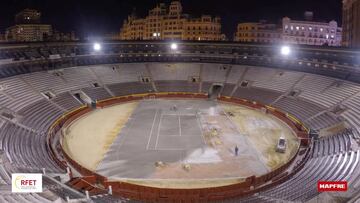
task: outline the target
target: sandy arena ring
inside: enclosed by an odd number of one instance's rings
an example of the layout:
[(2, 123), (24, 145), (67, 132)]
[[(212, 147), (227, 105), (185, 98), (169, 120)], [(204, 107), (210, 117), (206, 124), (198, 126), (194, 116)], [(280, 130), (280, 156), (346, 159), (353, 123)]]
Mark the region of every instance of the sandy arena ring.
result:
[[(295, 156), (300, 144), (296, 135), (284, 122), (272, 115), (256, 109), (230, 103), (197, 99), (151, 99), (122, 103), (91, 111), (75, 120), (63, 130), (64, 134), (62, 145), (66, 153), (75, 161), (84, 167), (113, 181), (122, 181), (142, 185), (163, 188), (191, 188), (214, 187), (233, 184), (241, 182), (247, 177), (254, 175), (260, 176), (278, 168), (286, 163)], [(276, 145), (280, 137), (284, 137), (287, 141), (287, 148), (285, 153), (276, 153)], [(238, 155), (234, 152), (237, 145)]]

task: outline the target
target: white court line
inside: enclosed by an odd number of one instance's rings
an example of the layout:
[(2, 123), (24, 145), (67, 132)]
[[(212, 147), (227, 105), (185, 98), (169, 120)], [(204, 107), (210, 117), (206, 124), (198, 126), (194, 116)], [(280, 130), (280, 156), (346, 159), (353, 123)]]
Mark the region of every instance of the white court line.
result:
[[(187, 134), (187, 135), (182, 134), (182, 136), (189, 137), (194, 137), (199, 135), (197, 134), (198, 135), (193, 134), (195, 135), (191, 135)], [(177, 137), (180, 135), (170, 135), (162, 134), (162, 136), (167, 137), (165, 136), (173, 137)]]
[(196, 114), (197, 122), (200, 129), (201, 133), (202, 136), (201, 136), (205, 145), (206, 145), (206, 141), (204, 135), (201, 123), (200, 118), (198, 114)]
[(180, 118), (181, 120), (180, 115), (178, 115), (179, 127), (179, 132), (180, 138), (182, 133), (181, 130), (181, 122)]
[(160, 148), (158, 149), (150, 149), (147, 151), (183, 151), (186, 149), (182, 149), (170, 148)]
[(196, 116), (196, 114), (183, 114), (177, 113), (179, 114), (162, 114), (165, 116)]
[(153, 121), (150, 133), (148, 140), (147, 146), (146, 149), (147, 151), (148, 149), (152, 135), (153, 130), (156, 118), (158, 113), (158, 109), (156, 109), (156, 111)]
[(158, 130), (156, 140), (155, 146), (154, 150), (157, 150), (157, 147), (160, 133), (161, 123), (163, 115), (161, 112), (161, 114), (159, 123)]

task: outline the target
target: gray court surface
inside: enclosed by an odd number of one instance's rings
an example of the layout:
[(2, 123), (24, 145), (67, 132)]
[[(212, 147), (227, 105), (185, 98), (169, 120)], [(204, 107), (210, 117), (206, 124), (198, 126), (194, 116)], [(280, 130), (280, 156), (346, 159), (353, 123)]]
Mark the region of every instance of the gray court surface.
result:
[[(117, 137), (102, 161), (96, 171), (105, 176), (113, 178), (147, 178), (154, 172), (155, 168), (154, 166), (155, 162), (160, 161), (168, 163), (180, 161), (190, 153), (197, 149), (206, 147), (199, 120), (198, 113), (202, 111), (206, 111), (211, 107), (216, 106), (216, 102), (203, 101), (199, 100), (158, 100), (142, 100), (129, 119), (125, 126)], [(176, 105), (176, 110), (172, 109)]]
[[(97, 172), (102, 175), (114, 180), (124, 179), (144, 179), (151, 178), (156, 169), (155, 163), (159, 161), (166, 163), (189, 163), (189, 157), (194, 159), (194, 153), (200, 152), (201, 155), (206, 154), (209, 147), (205, 140), (203, 132), (207, 132), (214, 127), (224, 130), (224, 139), (231, 144), (225, 153), (227, 154), (227, 164), (232, 163), (239, 167), (244, 171), (248, 171), (246, 175), (253, 174), (262, 174), (267, 172), (267, 168), (261, 159), (261, 155), (237, 129), (231, 120), (225, 116), (220, 116), (223, 112), (222, 108), (214, 101), (199, 100), (172, 100), (159, 99), (155, 100), (146, 100), (140, 101), (138, 106), (131, 115), (125, 126), (121, 131), (97, 168)], [(219, 171), (215, 178), (226, 177), (239, 177), (237, 172), (230, 173), (224, 169)], [(238, 145), (241, 156), (234, 157), (233, 146)], [(212, 121), (204, 119), (208, 115), (217, 116), (215, 124)], [(211, 156), (207, 160), (213, 161), (217, 159)]]

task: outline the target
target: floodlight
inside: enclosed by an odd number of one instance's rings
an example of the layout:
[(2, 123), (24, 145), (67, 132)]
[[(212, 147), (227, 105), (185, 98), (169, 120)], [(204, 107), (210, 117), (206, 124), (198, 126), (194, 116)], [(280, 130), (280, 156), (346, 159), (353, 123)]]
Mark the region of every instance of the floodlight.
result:
[(100, 51), (101, 49), (101, 44), (99, 43), (94, 43), (93, 48), (95, 51)]
[(178, 47), (177, 43), (172, 43), (170, 47), (171, 47), (172, 50), (177, 50), (178, 48)]
[(282, 46), (281, 49), (281, 54), (285, 56), (286, 56), (290, 55), (291, 51), (290, 47), (288, 46)]

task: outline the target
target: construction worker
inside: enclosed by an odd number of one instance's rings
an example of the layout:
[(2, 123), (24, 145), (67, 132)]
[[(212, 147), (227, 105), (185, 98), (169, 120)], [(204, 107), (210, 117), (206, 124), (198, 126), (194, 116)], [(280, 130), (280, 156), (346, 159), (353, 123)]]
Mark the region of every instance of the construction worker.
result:
[(235, 147), (235, 155), (238, 156), (238, 153), (239, 149), (237, 145)]

